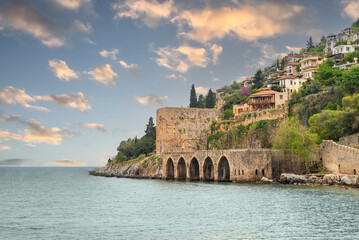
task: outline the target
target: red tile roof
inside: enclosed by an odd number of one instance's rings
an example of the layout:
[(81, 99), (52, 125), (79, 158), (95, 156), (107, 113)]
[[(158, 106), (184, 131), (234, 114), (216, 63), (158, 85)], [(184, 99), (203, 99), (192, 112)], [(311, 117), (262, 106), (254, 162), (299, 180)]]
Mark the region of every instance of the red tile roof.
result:
[(271, 90), (266, 90), (268, 91), (263, 91), (253, 94), (249, 96), (250, 98), (253, 97), (258, 97), (263, 96), (274, 95), (278, 92)]

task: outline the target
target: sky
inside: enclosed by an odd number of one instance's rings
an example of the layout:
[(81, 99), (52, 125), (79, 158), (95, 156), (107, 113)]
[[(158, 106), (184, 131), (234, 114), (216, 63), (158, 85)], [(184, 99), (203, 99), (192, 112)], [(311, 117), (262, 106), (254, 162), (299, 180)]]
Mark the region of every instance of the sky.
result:
[(117, 153), (116, 149), (120, 142), (131, 137), (142, 137), (149, 118), (156, 118), (156, 109), (164, 107), (188, 107), (191, 84), (195, 84), (198, 94), (206, 94), (209, 89), (215, 90), (234, 81), (241, 81), (253, 75), (257, 68), (263, 68), (282, 56), (305, 46), (307, 40), (311, 35), (317, 43), (321, 36), (339, 32), (350, 25), (359, 16), (359, 0), (200, 0), (196, 1), (182, 0), (36, 0), (0, 0), (0, 166), (101, 166)]

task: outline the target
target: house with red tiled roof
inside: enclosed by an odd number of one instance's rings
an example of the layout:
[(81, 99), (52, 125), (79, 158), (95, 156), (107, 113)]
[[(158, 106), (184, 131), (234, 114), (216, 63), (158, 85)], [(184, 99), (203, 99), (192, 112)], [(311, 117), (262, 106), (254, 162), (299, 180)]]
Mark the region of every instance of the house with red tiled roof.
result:
[(247, 79), (243, 81), (243, 85), (246, 87), (248, 87), (252, 85), (254, 85), (254, 80), (256, 79), (250, 78)]

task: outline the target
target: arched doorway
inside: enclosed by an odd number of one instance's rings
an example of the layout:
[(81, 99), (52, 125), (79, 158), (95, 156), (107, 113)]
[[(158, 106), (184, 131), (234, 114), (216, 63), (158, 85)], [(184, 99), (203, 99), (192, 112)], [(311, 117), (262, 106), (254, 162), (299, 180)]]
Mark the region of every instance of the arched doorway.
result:
[(170, 180), (174, 179), (174, 166), (173, 162), (171, 158), (170, 157), (167, 161), (166, 168), (166, 179), (170, 179), (168, 180), (172, 179)]
[(194, 181), (199, 180), (199, 165), (197, 159), (195, 157), (191, 160), (190, 167), (190, 180)]
[(230, 179), (230, 171), (229, 164), (227, 158), (223, 156), (220, 160), (218, 166), (218, 181), (229, 181)]
[(178, 180), (185, 180), (186, 178), (186, 164), (183, 158), (181, 157), (178, 162), (177, 168), (177, 172)]
[(205, 181), (213, 181), (214, 179), (214, 172), (213, 163), (210, 157), (207, 157), (205, 160), (203, 168), (204, 178)]

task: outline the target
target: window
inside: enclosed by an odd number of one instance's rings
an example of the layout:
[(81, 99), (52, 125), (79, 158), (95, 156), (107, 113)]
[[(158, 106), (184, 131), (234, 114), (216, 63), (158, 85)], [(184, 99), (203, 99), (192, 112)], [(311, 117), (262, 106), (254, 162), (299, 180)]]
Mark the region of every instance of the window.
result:
[(240, 175), (240, 169), (238, 169), (238, 175)]
[(234, 175), (236, 175), (236, 171), (235, 169)]
[(355, 175), (356, 175), (356, 171), (355, 168), (353, 172), (354, 174)]
[(282, 100), (283, 99), (283, 95), (280, 95), (280, 99)]
[(242, 175), (244, 175), (244, 170), (242, 170)]
[[(256, 175), (258, 175), (258, 169), (256, 169), (255, 172)], [(355, 171), (355, 170), (354, 169), (354, 171)]]
[(262, 169), (262, 175), (265, 175), (265, 171), (266, 170)]

